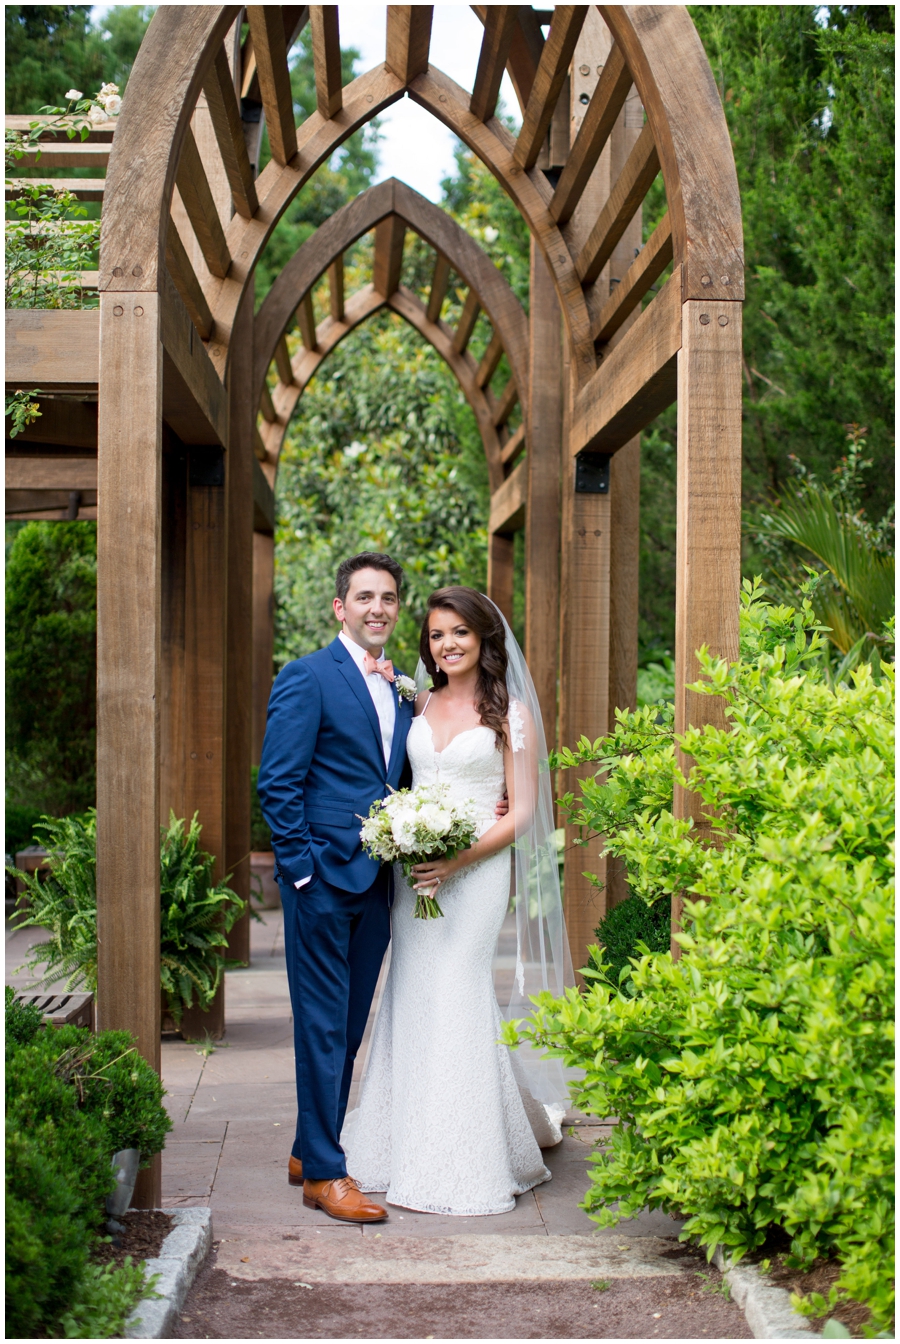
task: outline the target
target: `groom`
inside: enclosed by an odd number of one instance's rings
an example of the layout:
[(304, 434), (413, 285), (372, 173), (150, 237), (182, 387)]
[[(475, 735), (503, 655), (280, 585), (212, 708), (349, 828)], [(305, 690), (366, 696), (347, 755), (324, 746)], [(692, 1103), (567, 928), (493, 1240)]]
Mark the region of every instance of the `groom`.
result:
[(373, 802), (400, 786), (414, 702), (398, 694), (391, 663), (382, 659), (384, 647), (398, 620), (403, 568), (388, 555), (365, 552), (343, 562), (337, 572), (334, 611), (342, 630), (329, 647), (286, 665), (276, 679), (271, 694), (258, 785), (264, 816), (270, 826), (284, 913), (287, 968), (294, 1023), (298, 1121), (289, 1167), (289, 1182), (303, 1185), (303, 1202), (345, 1222), (366, 1223), (385, 1220), (387, 1211), (364, 1195), (348, 1175), (340, 1140), (353, 1070), (390, 933), (391, 869), (363, 853), (358, 831)]

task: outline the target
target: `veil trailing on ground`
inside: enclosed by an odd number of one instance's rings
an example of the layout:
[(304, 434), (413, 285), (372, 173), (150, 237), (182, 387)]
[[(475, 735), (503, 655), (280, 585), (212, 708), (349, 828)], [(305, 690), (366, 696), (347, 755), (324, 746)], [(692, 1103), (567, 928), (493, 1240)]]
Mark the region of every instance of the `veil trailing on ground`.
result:
[[(501, 1011), (506, 1021), (527, 1016), (533, 1011), (532, 997), (544, 990), (558, 996), (575, 983), (562, 906), (551, 779), (540, 705), (524, 656), (503, 613), (492, 603), (503, 621), (507, 655), (507, 680), (516, 823), (510, 905), (515, 914), (516, 939), (515, 962), (511, 988), (498, 989)], [(536, 1101), (543, 1103), (554, 1126), (558, 1127), (568, 1106), (567, 1072), (559, 1059), (547, 1058), (525, 1043), (512, 1053), (514, 1068)], [(495, 959), (495, 984), (507, 982), (502, 933)], [(416, 678), (421, 689), (426, 684), (426, 669), (420, 660)]]

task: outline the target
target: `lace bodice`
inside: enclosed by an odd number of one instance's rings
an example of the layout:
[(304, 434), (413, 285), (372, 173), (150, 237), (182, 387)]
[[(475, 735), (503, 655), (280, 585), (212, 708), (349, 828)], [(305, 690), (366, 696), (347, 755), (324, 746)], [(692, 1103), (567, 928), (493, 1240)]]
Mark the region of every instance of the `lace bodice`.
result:
[(473, 799), (484, 819), (493, 822), (496, 805), (505, 790), (505, 774), (503, 753), (497, 749), (494, 731), (482, 725), (464, 731), (456, 735), (442, 752), (435, 751), (431, 725), (423, 713), (413, 720), (407, 739), (407, 751), (413, 774), (413, 787), (438, 782), (449, 786), (451, 797), (458, 800)]

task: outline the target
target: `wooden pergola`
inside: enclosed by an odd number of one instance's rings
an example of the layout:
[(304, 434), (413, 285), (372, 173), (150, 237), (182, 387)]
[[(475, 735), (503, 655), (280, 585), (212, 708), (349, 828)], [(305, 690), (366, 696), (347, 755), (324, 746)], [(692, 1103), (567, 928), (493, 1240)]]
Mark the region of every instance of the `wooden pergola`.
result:
[[(98, 1024), (134, 1031), (144, 1055), (159, 1067), (159, 817), (200, 813), (205, 845), (242, 895), (249, 895), (249, 766), (259, 750), (271, 669), (273, 487), (284, 431), (304, 387), (339, 340), (372, 313), (387, 307), (411, 323), (453, 369), (481, 430), (490, 477), (490, 592), (505, 609), (512, 604), (513, 534), (524, 526), (526, 651), (539, 691), (549, 739), (567, 743), (608, 732), (616, 706), (634, 705), (636, 684), (640, 430), (677, 400), (676, 727), (722, 721), (720, 703), (684, 689), (698, 674), (696, 648), (736, 658), (739, 597), (742, 241), (738, 183), (719, 95), (697, 34), (683, 6), (473, 6), (484, 27), (473, 90), (462, 89), (430, 62), (431, 6), (388, 6), (384, 62), (342, 87), (337, 7), (181, 5), (158, 8), (136, 59), (117, 127), (101, 127), (83, 144), (62, 139), (45, 147), (40, 166), (94, 165), (107, 176), (68, 184), (82, 198), (103, 200), (98, 311), (7, 313), (7, 387), (42, 389), (42, 417), (7, 447), (8, 515), (98, 518)], [(254, 316), (254, 268), (285, 208), (341, 143), (394, 101), (408, 96), (448, 126), (494, 174), (522, 215), (532, 238), (530, 319), (487, 256), (447, 215), (398, 181), (383, 182), (337, 212), (297, 251)], [(569, 866), (564, 899), (576, 966), (607, 903), (623, 895), (622, 875), (599, 862), (608, 887), (601, 895)], [(318, 109), (296, 126), (287, 55), (306, 22), (312, 26)], [(434, 276), (427, 304), (399, 284), (404, 237), (411, 230), (435, 250)], [(372, 284), (344, 294), (343, 254), (374, 229)], [(642, 246), (642, 201), (660, 171), (669, 211)], [(515, 138), (494, 115), (505, 68), (521, 103), (522, 129)], [(440, 321), (451, 271), (468, 292), (456, 327)], [(467, 347), (481, 311), (493, 333), (478, 362)], [(316, 326), (312, 290), (327, 274), (331, 313)], [(695, 796), (678, 789), (675, 811), (705, 825)], [(248, 957), (247, 921), (232, 934), (232, 956)], [(504, 353), (512, 375), (504, 389), (490, 385)], [(257, 173), (264, 125), (273, 158)], [(303, 343), (291, 360), (285, 334), (295, 327)], [(158, 1170), (141, 1197), (157, 1200)], [(522, 425), (508, 424), (518, 402)]]

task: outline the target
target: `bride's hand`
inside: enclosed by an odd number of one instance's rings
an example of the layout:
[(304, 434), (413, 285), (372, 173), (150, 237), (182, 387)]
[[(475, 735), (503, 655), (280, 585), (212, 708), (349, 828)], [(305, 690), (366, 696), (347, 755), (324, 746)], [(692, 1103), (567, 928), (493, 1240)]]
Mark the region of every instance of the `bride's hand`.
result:
[(453, 859), (442, 859), (415, 865), (412, 870), (413, 889), (417, 891), (431, 889), (431, 895), (435, 887), (442, 883), (465, 866), (460, 854)]

